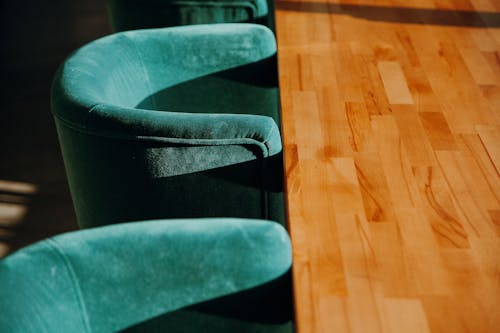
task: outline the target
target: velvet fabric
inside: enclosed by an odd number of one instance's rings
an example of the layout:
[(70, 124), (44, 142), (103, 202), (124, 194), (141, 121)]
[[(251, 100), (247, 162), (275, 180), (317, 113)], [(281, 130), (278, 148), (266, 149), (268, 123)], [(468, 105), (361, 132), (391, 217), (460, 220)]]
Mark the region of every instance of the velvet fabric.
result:
[(291, 332), (291, 307), (289, 270), (291, 263), (291, 247), (286, 231), (276, 223), (267, 221), (228, 219), (203, 219), (199, 220), (163, 220), (121, 224), (68, 233), (32, 245), (15, 253), (0, 261), (0, 332), (118, 332)]
[(268, 15), (271, 14), (269, 10), (267, 0), (108, 0), (108, 9), (112, 27), (114, 31), (119, 31), (150, 28), (155, 28), (184, 25), (218, 23), (255, 23), (268, 25)]
[(246, 24), (218, 24), (131, 31), (114, 34), (92, 42), (78, 50), (62, 65), (55, 78), (52, 91), (52, 106), (73, 199), (80, 227), (86, 227), (142, 219), (192, 217), (238, 217), (271, 219), (284, 224), (282, 181), (283, 173), (278, 109), (274, 58), (276, 47), (272, 31), (260, 25)]

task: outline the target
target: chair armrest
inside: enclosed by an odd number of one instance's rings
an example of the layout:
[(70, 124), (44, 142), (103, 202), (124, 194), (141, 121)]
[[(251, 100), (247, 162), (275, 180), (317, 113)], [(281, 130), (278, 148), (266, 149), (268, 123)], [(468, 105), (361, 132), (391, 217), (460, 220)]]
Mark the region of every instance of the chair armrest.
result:
[(221, 145), (253, 145), (260, 148), (264, 157), (275, 155), (282, 150), (281, 139), (277, 125), (271, 117), (256, 115), (224, 114), (201, 114), (170, 112), (122, 108), (110, 105), (100, 104), (92, 108), (88, 116), (85, 130), (97, 135), (115, 138), (154, 141), (178, 145), (194, 146)]

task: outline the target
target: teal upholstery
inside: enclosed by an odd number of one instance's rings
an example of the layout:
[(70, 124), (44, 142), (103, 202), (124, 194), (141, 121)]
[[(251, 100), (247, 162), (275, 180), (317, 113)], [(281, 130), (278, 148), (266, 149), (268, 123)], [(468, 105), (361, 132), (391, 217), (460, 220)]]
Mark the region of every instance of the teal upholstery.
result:
[(199, 220), (163, 220), (121, 224), (73, 232), (42, 241), (12, 254), (0, 261), (0, 332), (20, 333), (37, 332), (194, 332), (290, 332), (292, 328), (291, 316), (292, 312), (290, 283), (291, 247), (286, 231), (274, 222), (251, 220), (223, 219), (203, 219)]
[(275, 41), (272, 32), (263, 26), (250, 24), (218, 24), (129, 31), (108, 36), (84, 46), (67, 59), (56, 75), (52, 90), (52, 106), (77, 217), (81, 227), (89, 227), (112, 223), (155, 218), (202, 217), (236, 217), (269, 219), (284, 223), (282, 147), (278, 126), (277, 85), (274, 69)]
[(267, 0), (108, 0), (108, 9), (113, 30), (118, 31), (149, 28), (155, 28), (184, 25), (216, 23), (255, 23), (268, 25), (268, 18), (269, 10)]

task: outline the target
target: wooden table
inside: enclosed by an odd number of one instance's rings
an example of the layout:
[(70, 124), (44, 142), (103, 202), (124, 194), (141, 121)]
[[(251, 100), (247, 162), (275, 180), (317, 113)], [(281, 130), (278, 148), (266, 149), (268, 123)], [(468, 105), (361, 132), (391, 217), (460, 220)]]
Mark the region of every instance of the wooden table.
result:
[(389, 0), (313, 1), (276, 0), (276, 11), (280, 80), (281, 85), (289, 224), (294, 250), (294, 284), (298, 332), (500, 332), (500, 0)]

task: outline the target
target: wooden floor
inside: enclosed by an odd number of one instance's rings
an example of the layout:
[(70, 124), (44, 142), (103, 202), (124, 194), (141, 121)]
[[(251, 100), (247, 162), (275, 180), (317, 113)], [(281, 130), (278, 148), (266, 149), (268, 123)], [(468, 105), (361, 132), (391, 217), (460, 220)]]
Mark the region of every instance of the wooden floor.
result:
[(298, 332), (406, 332), (500, 332), (500, 0), (313, 0), (309, 1), (277, 0), (276, 5), (280, 79), (282, 100), (289, 221), (294, 251), (294, 278)]

